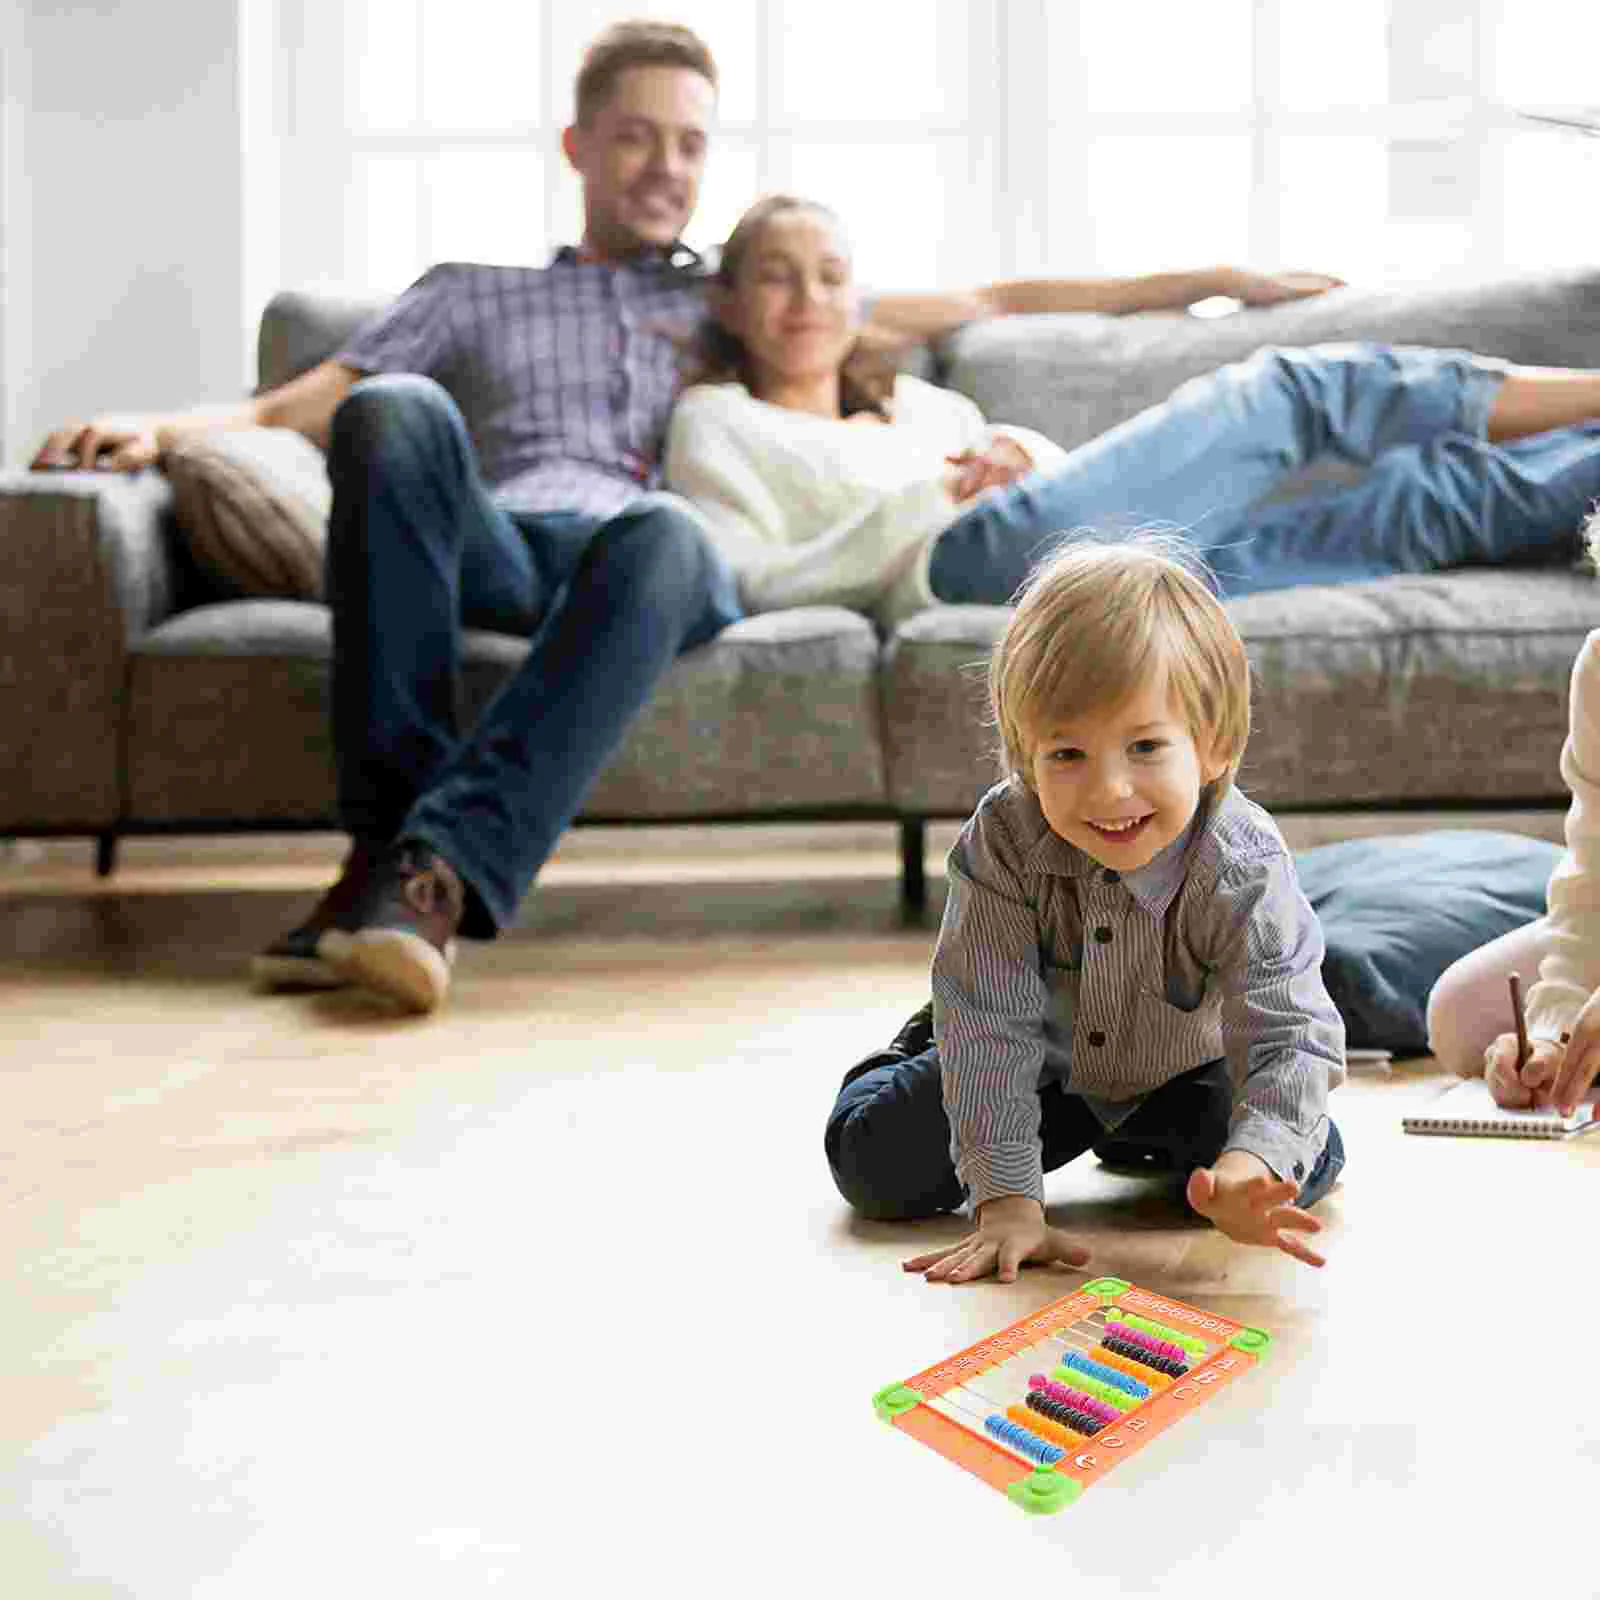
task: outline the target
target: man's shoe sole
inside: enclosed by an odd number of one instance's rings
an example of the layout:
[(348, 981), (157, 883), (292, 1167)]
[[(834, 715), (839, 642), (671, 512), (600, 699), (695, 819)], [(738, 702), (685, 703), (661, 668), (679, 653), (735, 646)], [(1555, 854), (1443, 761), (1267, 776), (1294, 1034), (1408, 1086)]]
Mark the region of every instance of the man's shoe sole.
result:
[(264, 952), (251, 957), (250, 972), (253, 987), (262, 992), (326, 991), (346, 987), (352, 981), (322, 956), (297, 956)]
[(442, 954), (424, 938), (401, 929), (367, 928), (323, 948), (347, 980), (393, 999), (415, 1014), (427, 1014), (438, 1008), (448, 993), (453, 944)]

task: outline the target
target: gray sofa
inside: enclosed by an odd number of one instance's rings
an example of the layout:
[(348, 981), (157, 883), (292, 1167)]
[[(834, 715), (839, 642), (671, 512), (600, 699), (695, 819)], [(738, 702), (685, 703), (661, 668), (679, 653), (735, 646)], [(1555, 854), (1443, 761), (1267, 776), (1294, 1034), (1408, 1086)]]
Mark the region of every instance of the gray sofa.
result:
[[(0, 835), (93, 835), (100, 872), (111, 871), (117, 837), (137, 833), (333, 827), (332, 765), (325, 715), (330, 616), (313, 602), (229, 598), (209, 586), (188, 554), (164, 478), (152, 470), (131, 478), (86, 473), (0, 474), (0, 546), (8, 575), (0, 640)], [(1256, 722), (1241, 781), (1252, 797), (1279, 811), (1563, 805), (1558, 768), (1570, 666), (1587, 631), (1600, 624), (1600, 590), (1575, 561), (1571, 565), (1468, 571), (1249, 597), (1230, 604), (1256, 668)], [(921, 906), (924, 822), (966, 814), (995, 772), (978, 671), (1004, 615), (994, 607), (951, 607), (921, 613), (885, 640), (858, 614), (819, 607), (748, 619), (679, 661), (588, 798), (582, 821), (603, 823), (868, 818), (899, 824), (906, 903)], [(1343, 339), (1460, 346), (1526, 363), (1600, 366), (1600, 269), (1457, 287), (1340, 291), (1316, 300), (1207, 320), (1179, 314), (1013, 318), (969, 327), (926, 356), (937, 378), (973, 396), (992, 418), (1030, 424), (1070, 447), (1170, 392), (1179, 381), (1262, 347)], [(260, 384), (270, 387), (322, 358), (380, 301), (326, 293), (283, 293), (267, 308), (260, 332)], [(522, 640), (478, 631), (469, 636), (462, 695), (469, 718), (525, 652)]]

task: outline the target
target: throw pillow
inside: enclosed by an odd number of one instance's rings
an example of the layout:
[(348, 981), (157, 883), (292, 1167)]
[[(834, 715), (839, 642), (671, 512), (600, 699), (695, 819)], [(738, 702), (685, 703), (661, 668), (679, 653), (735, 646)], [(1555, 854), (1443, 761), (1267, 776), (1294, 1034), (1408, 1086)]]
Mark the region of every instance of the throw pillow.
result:
[(1429, 992), (1450, 963), (1493, 939), (1544, 914), (1548, 880), (1563, 851), (1546, 840), (1488, 830), (1440, 830), (1421, 833), (1347, 840), (1295, 854), (1300, 884), (1323, 926), (1327, 948), (1323, 966), (1324, 981), (1345, 1022), (1349, 1047), (1386, 1049), (1407, 1055), (1426, 1052), (1426, 1005)]
[(323, 599), (323, 564), (331, 491), (322, 452), (300, 433), (282, 427), (212, 430), (181, 437), (163, 454), (161, 465), (173, 487), (177, 520), (197, 564), (228, 592), (247, 597)]

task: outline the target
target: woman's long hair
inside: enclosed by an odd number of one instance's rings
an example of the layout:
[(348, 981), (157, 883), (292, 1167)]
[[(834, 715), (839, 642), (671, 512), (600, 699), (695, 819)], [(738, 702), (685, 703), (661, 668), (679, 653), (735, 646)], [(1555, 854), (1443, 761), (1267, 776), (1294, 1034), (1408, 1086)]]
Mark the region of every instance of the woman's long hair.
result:
[[(760, 199), (745, 212), (722, 248), (714, 282), (723, 290), (732, 293), (744, 264), (757, 243), (765, 226), (776, 216), (798, 211), (814, 213), (838, 225), (836, 214), (819, 203), (784, 194), (773, 194)], [(754, 392), (750, 359), (743, 342), (714, 316), (705, 317), (686, 354), (685, 384), (738, 381)], [(866, 348), (859, 336), (840, 365), (840, 403), (843, 416), (867, 410), (887, 419), (896, 370), (885, 357)]]

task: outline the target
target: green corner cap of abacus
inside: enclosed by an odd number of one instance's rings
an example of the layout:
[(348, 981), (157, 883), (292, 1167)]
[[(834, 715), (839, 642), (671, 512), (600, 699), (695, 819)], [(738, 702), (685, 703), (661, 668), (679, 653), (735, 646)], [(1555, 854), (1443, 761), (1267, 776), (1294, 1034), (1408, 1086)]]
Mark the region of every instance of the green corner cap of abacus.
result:
[(873, 1395), (873, 1407), (882, 1421), (888, 1422), (919, 1404), (924, 1399), (920, 1391), (902, 1383), (890, 1383)]
[(1080, 1482), (1049, 1467), (1042, 1467), (1027, 1476), (1008, 1485), (1006, 1491), (1008, 1497), (1029, 1514), (1051, 1514), (1069, 1505), (1081, 1494), (1083, 1486)]
[(1132, 1286), (1129, 1282), (1113, 1277), (1102, 1277), (1086, 1282), (1082, 1287), (1083, 1291), (1107, 1299), (1113, 1299), (1127, 1292)]
[(1261, 1329), (1247, 1326), (1242, 1328), (1230, 1341), (1231, 1346), (1259, 1357), (1267, 1353), (1272, 1343), (1272, 1335)]

